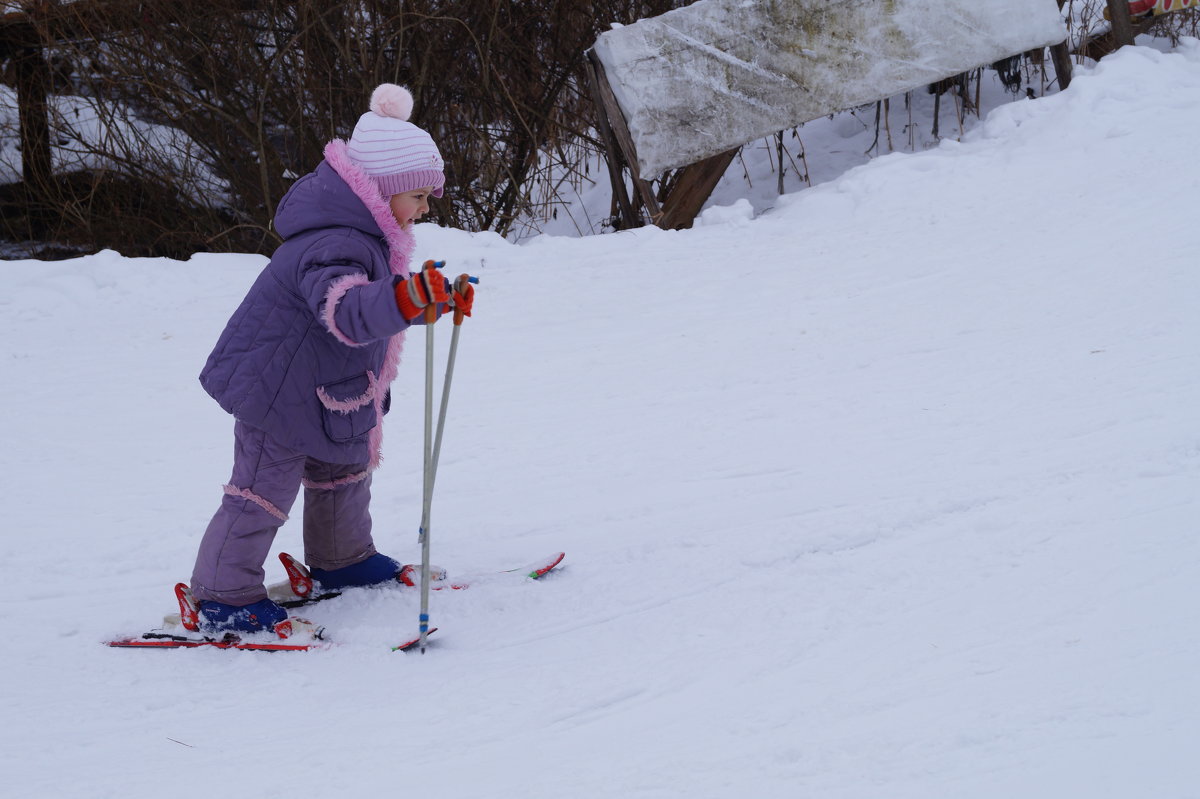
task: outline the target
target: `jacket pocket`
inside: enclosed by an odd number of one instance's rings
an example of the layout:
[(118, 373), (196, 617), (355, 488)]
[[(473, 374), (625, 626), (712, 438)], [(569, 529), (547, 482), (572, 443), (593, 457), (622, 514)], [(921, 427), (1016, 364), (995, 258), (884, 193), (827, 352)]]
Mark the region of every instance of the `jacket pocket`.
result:
[(322, 405), (323, 424), (326, 435), (334, 442), (346, 442), (365, 437), (378, 423), (374, 399), (377, 388), (376, 377), (370, 372), (361, 375), (321, 385), (316, 388), (316, 393)]

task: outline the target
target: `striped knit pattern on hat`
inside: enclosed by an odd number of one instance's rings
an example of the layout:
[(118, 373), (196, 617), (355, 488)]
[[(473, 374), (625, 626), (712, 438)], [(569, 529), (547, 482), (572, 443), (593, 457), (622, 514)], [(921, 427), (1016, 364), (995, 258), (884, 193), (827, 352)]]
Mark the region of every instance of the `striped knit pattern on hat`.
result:
[(407, 121), (412, 109), (412, 96), (405, 88), (392, 84), (382, 84), (373, 91), (369, 111), (361, 116), (348, 143), (347, 154), (371, 179), (384, 197), (428, 187), (435, 197), (442, 197), (444, 182), (444, 162), (435, 144), (427, 132)]

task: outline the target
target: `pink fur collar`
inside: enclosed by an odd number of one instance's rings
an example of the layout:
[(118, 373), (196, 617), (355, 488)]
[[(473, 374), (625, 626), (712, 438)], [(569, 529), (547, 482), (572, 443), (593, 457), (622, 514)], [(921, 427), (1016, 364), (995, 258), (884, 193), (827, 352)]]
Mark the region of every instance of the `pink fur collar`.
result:
[(409, 264), (415, 247), (415, 239), (410, 230), (405, 229), (395, 220), (388, 203), (380, 194), (374, 183), (366, 173), (352, 161), (348, 154), (346, 141), (335, 139), (327, 144), (324, 151), (325, 159), (362, 202), (383, 233), (388, 246), (390, 272), (405, 278), (410, 276)]
[[(406, 279), (410, 276), (409, 266), (415, 247), (415, 239), (410, 230), (403, 229), (392, 214), (388, 203), (380, 194), (373, 181), (349, 158), (346, 141), (334, 139), (325, 146), (324, 158), (367, 208), (383, 233), (387, 245), (389, 269), (394, 274)], [(397, 375), (404, 342), (404, 331), (391, 337), (371, 398), (375, 406), (378, 423), (369, 433), (370, 455), (367, 473), (379, 467), (382, 458), (381, 448), (382, 442), (383, 402), (389, 387)], [(345, 285), (334, 287), (343, 294), (353, 286), (348, 281)], [(326, 303), (329, 308), (337, 305), (335, 301)]]

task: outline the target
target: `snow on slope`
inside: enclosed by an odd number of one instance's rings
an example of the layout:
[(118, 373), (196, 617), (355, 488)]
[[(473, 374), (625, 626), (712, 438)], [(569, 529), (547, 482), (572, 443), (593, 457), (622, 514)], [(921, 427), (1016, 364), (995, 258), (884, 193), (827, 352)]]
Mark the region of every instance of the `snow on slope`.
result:
[[(0, 547), (6, 721), (0, 742), (6, 796), (236, 796), (427, 794), (445, 797), (1151, 797), (1195, 797), (1199, 648), (1195, 642), (1200, 408), (1200, 276), (1187, 226), (1200, 182), (1193, 141), (1200, 110), (1200, 43), (1187, 40), (1176, 54), (1131, 48), (1080, 74), (1067, 93), (999, 108), (968, 138), (922, 154), (885, 156), (754, 218), (748, 204), (710, 209), (692, 232), (644, 230), (580, 239), (538, 238), (525, 245), (422, 225), (419, 253), (482, 276), (478, 312), (464, 330), (434, 508), (434, 560), (452, 569), (510, 566), (561, 547), (569, 553), (562, 571), (541, 582), (433, 596), (438, 645), (423, 657), (387, 650), (415, 628), (416, 596), (368, 591), (307, 613), (333, 630), (340, 647), (310, 655), (106, 650), (104, 637), (145, 628), (168, 609), (228, 472), (232, 422), (199, 390), (194, 374), (264, 259), (203, 255), (184, 263), (100, 255), (59, 263), (5, 262), (0, 307), (9, 510)], [(414, 560), (420, 491), (421, 331), (411, 336), (375, 484), (376, 537), (384, 552)], [(283, 527), (276, 547), (299, 553), (298, 523)], [(435, 329), (441, 354), (450, 330)]]

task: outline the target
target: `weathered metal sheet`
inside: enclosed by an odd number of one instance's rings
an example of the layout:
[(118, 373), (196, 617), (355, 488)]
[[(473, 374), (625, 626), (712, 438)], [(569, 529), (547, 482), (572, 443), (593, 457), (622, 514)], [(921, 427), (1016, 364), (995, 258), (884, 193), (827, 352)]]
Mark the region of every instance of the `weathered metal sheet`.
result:
[(603, 33), (594, 46), (627, 122), (637, 150), (639, 175), (648, 179), (803, 122), (898, 94), (1026, 50), (1062, 42), (1068, 33), (1056, 0), (702, 0), (692, 5)]

